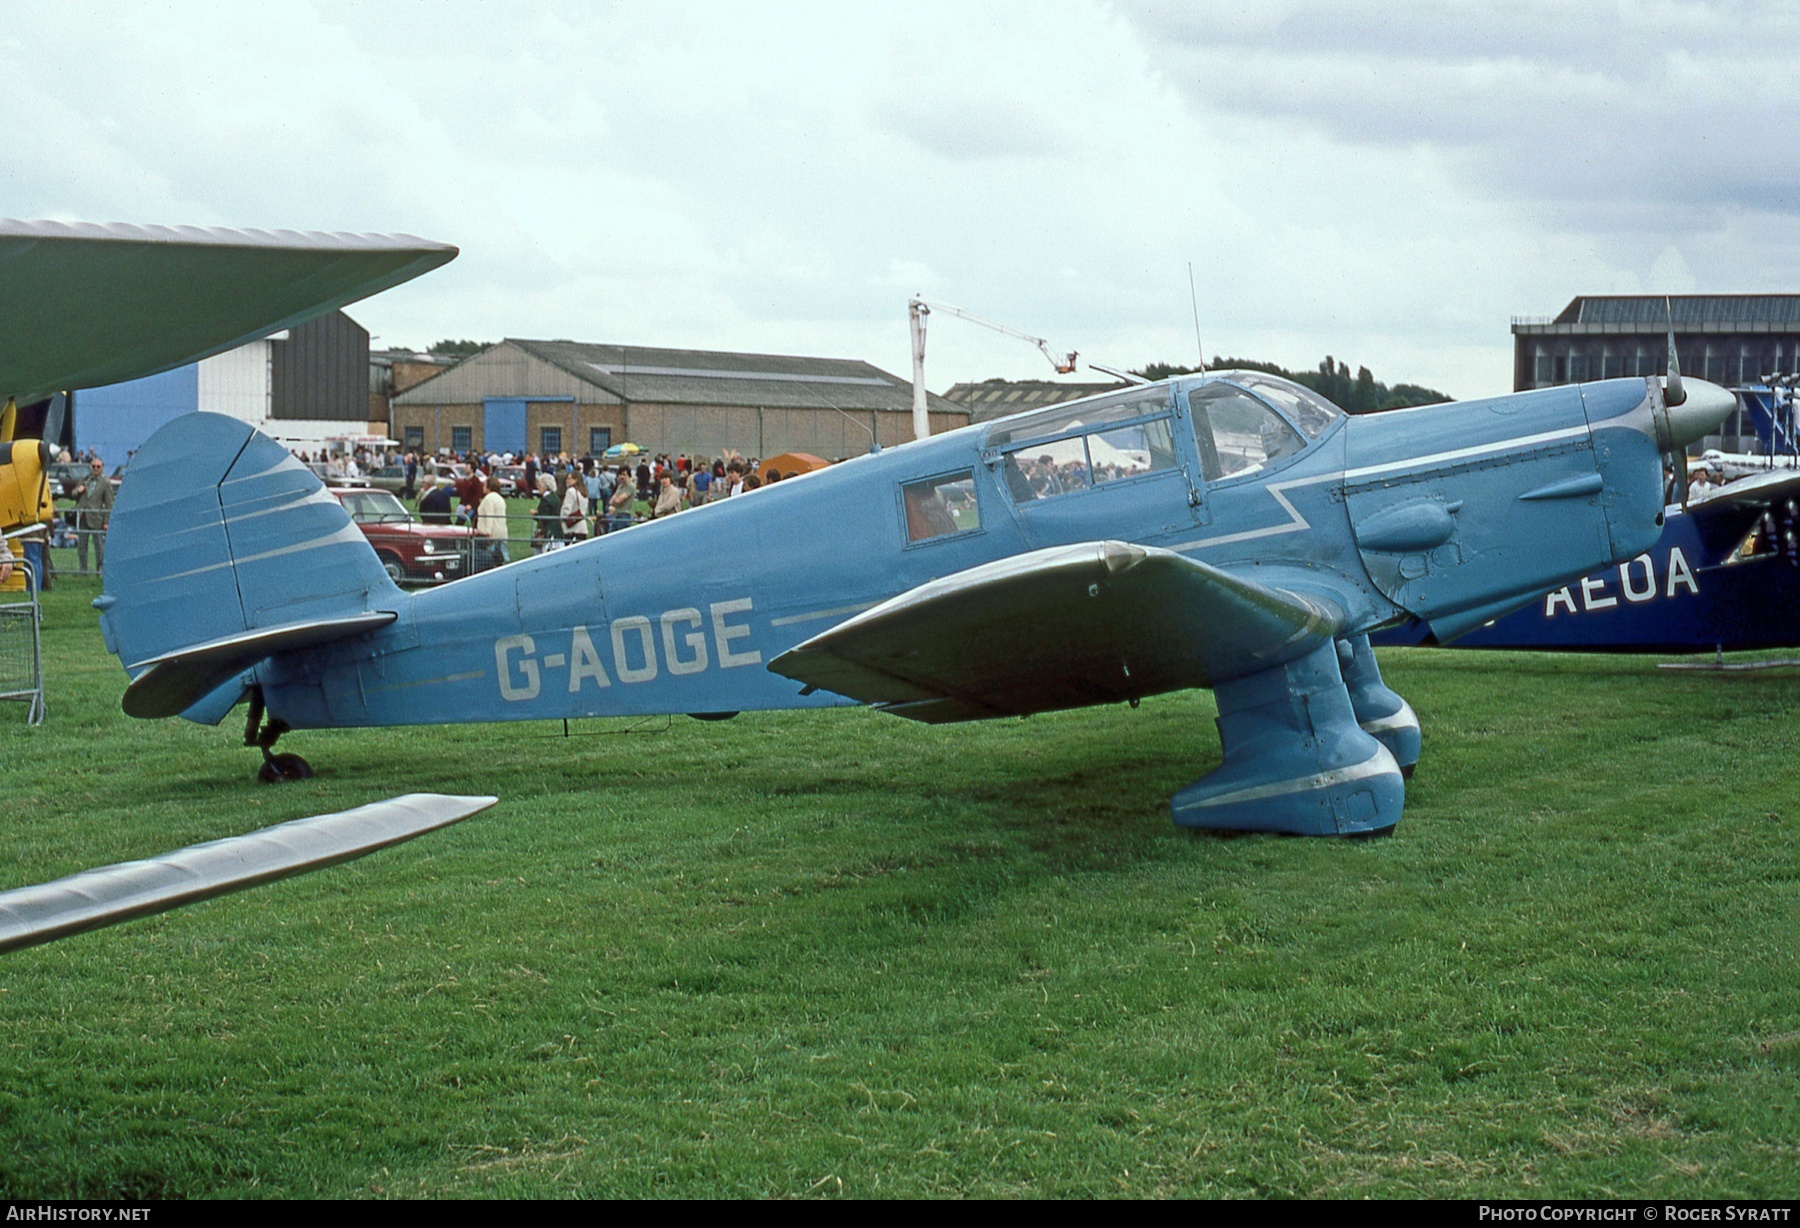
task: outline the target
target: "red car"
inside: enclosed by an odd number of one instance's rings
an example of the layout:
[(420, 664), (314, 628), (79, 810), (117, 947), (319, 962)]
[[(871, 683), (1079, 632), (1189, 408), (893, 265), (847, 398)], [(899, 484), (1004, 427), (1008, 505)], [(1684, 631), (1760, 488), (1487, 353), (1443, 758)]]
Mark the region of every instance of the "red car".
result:
[(485, 562), (485, 551), (471, 545), (472, 531), (466, 527), (420, 523), (394, 494), (383, 490), (327, 487), (327, 493), (339, 499), (369, 541), (391, 579), (397, 584), (408, 582), (443, 582), (458, 579), (474, 570), (480, 570)]

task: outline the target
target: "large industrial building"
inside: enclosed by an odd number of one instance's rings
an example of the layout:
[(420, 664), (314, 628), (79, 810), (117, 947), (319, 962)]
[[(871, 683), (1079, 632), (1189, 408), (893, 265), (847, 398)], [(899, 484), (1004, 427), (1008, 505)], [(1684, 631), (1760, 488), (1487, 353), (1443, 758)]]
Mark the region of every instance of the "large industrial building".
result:
[[(1684, 296), (1661, 296), (1577, 296), (1555, 317), (1517, 317), (1512, 324), (1515, 352), (1515, 391), (1607, 378), (1661, 374), (1665, 369), (1671, 323), (1682, 372), (1731, 388), (1760, 384), (1772, 372), (1800, 373), (1800, 294)], [(1709, 443), (1734, 451), (1754, 450), (1757, 440), (1740, 408)]]
[(371, 418), (369, 334), (339, 310), (267, 338), (155, 376), (77, 392), (73, 399), (72, 422), (75, 448), (96, 451), (110, 468), (122, 465), (156, 429), (177, 415), (197, 410), (234, 416), (295, 449), (314, 450), (331, 436), (386, 434), (386, 421)]
[(972, 422), (980, 423), (1032, 409), (1117, 390), (1129, 386), (1120, 381), (1076, 383), (1045, 380), (1008, 380), (995, 378), (980, 382), (958, 383), (945, 391), (945, 399), (969, 409)]
[(369, 358), (369, 374), (370, 422), (381, 422), (385, 428), (391, 425), (391, 398), (454, 365), (457, 358), (432, 353), (390, 348), (383, 350), (371, 350)]
[[(598, 455), (614, 444), (632, 442), (654, 453), (764, 457), (795, 450), (829, 458), (866, 454), (875, 442), (887, 447), (912, 439), (912, 384), (859, 360), (634, 347), (555, 340), (507, 339), (392, 397), (392, 431), (406, 448), (429, 450)], [(969, 409), (933, 395), (927, 402), (933, 434), (969, 424)]]

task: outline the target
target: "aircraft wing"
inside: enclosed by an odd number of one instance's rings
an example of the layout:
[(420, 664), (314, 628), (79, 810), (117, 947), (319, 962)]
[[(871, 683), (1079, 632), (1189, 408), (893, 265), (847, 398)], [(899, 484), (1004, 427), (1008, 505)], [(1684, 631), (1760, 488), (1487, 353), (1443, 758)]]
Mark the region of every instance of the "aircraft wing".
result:
[(886, 601), (776, 657), (768, 666), (776, 673), (912, 718), (935, 723), (1014, 715), (1127, 700), (1155, 693), (1231, 680), (1292, 660), (1332, 637), (1343, 615), (1320, 600), (1241, 578), (1170, 551), (1109, 540), (1035, 551), (944, 577)]
[(1707, 498), (1693, 503), (1689, 509), (1690, 515), (1731, 507), (1767, 507), (1781, 500), (1800, 497), (1800, 472), (1793, 469), (1777, 469), (1740, 478), (1715, 489)]
[(1800, 499), (1800, 472), (1783, 469), (1754, 474), (1728, 483), (1712, 492), (1709, 497), (1691, 502), (1684, 512), (1705, 546), (1703, 566), (1717, 566), (1725, 562), (1766, 512), (1773, 511), (1784, 524), (1788, 519), (1782, 508), (1789, 500)]
[(61, 390), (100, 386), (161, 372), (226, 350), (320, 315), (411, 279), (456, 257), (457, 248), (411, 236), (244, 230), (0, 220), (0, 405), (11, 395), (21, 402)]
[(494, 804), (497, 798), (410, 794), (346, 811), (300, 819), (236, 837), (191, 846), (157, 858), (102, 867), (48, 883), (0, 893), (0, 953), (47, 942), (346, 861), (458, 821)]

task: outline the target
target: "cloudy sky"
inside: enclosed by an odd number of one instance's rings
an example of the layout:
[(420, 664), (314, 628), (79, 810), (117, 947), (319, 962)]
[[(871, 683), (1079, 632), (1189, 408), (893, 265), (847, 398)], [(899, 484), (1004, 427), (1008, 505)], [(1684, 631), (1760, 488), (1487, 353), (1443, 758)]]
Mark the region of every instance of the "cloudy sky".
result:
[[(460, 245), (451, 266), (351, 310), (386, 346), (513, 336), (855, 356), (907, 375), (906, 299), (915, 291), (1001, 321), (1111, 366), (1191, 360), (1196, 348), (1188, 269), (1192, 263), (1204, 350), (1312, 367), (1326, 352), (1464, 397), (1510, 390), (1510, 316), (1554, 314), (1577, 292), (1800, 291), (1799, 9), (1778, 3), (1297, 3), (503, 4), (293, 0), (270, 6), (142, 1), (100, 5), (0, 0), (0, 216), (412, 233)], [(933, 319), (926, 382), (1051, 374), (1032, 347), (940, 314)]]

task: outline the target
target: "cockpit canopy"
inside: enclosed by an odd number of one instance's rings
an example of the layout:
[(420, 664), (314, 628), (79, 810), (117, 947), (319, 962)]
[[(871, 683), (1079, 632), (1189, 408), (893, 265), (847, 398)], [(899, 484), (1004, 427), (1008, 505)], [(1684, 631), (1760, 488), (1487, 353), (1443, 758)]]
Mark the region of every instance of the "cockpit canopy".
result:
[(1257, 472), (1304, 450), (1310, 440), (1320, 437), (1345, 414), (1320, 396), (1289, 380), (1259, 372), (1234, 370), (1222, 372), (1187, 390), (1204, 480), (1214, 482)]
[(1256, 371), (1231, 370), (1212, 373), (1217, 380), (1231, 383), (1254, 393), (1277, 408), (1309, 438), (1318, 438), (1328, 430), (1332, 424), (1346, 416), (1344, 412), (1328, 400), (1302, 385), (1278, 376)]
[(1203, 479), (1211, 483), (1253, 473), (1300, 452), (1346, 415), (1335, 405), (1295, 382), (1259, 372), (1235, 370), (1208, 374), (1191, 383), (1144, 386), (1055, 406), (996, 422), (985, 441), (988, 456), (1003, 460), (1006, 483), (1016, 499), (1038, 499), (1181, 467), (1173, 432), (1177, 396), (1187, 398)]

